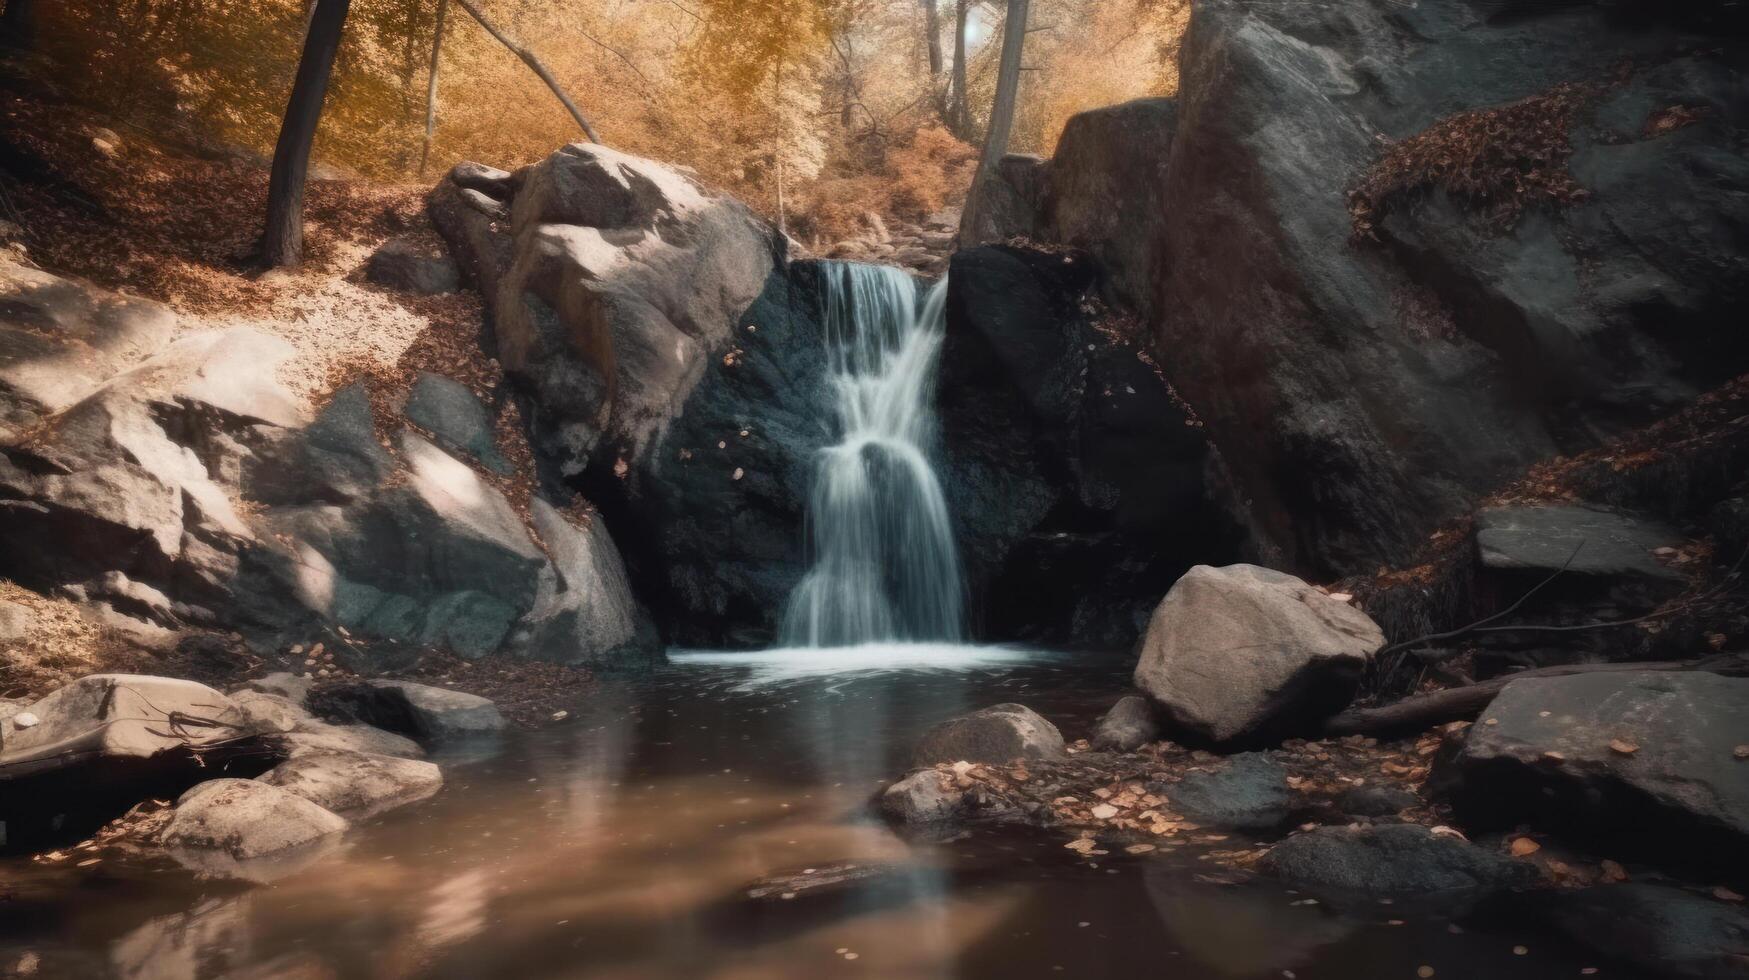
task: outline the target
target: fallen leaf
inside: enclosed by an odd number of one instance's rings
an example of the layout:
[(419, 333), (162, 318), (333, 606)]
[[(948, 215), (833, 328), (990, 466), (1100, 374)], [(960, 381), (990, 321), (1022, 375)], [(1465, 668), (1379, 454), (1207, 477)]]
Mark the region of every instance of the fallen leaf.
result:
[(1722, 901), (1737, 903), (1745, 901), (1744, 896), (1724, 886), (1718, 886), (1713, 889), (1712, 893), (1714, 897)]
[(1620, 738), (1609, 741), (1609, 748), (1616, 753), (1624, 755), (1631, 755), (1638, 751), (1638, 745), (1632, 742)]
[(1527, 837), (1517, 837), (1510, 843), (1510, 853), (1516, 857), (1523, 857), (1537, 852), (1542, 847), (1539, 843)]
[(1601, 863), (1601, 868), (1604, 879), (1613, 882), (1624, 881), (1628, 879), (1628, 874), (1622, 865), (1612, 860), (1605, 859)]

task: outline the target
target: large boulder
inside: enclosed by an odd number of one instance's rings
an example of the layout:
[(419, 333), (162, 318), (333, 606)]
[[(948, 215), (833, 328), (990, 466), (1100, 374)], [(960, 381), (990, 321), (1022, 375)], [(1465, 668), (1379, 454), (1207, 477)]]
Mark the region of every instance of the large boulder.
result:
[[(8, 778), (101, 760), (148, 760), (171, 753), (182, 754), (220, 746), (243, 737), (264, 734), (273, 730), (257, 721), (226, 695), (193, 681), (143, 675), (93, 674), (79, 679), (29, 705), (6, 722), (6, 731), (0, 735), (0, 777)], [(28, 725), (20, 724), (25, 715), (33, 720)]]
[(609, 453), (635, 459), (654, 450), (711, 362), (729, 349), (738, 318), (765, 289), (777, 255), (774, 234), (735, 199), (706, 190), (692, 175), (594, 144), (572, 144), (519, 173), (510, 212), (511, 259), (491, 299), (498, 356), (508, 372), (533, 386), (541, 416), (542, 447), (564, 475), (580, 474), (600, 442)]
[(1749, 716), (1749, 680), (1698, 672), (1625, 671), (1513, 680), (1489, 706), (1441, 777), (1462, 817), (1480, 827), (1507, 827), (1527, 822), (1608, 843), (1616, 853), (1636, 853), (1685, 863), (1710, 862), (1749, 846), (1749, 764), (1734, 755), (1745, 740), (1743, 719)]
[(788, 241), (736, 203), (675, 168), (581, 144), (511, 175), (474, 165), (461, 165), (432, 193), (431, 211), (467, 276), (487, 297), (498, 356), (529, 393), (536, 455), (545, 479), (582, 487), (599, 507), (624, 548), (628, 576), (640, 598), (667, 627), (669, 642), (705, 646), (763, 646), (775, 639), (785, 599), (806, 570), (800, 531), (816, 451), (831, 441), (826, 339), (821, 328), (821, 281), (831, 264), (788, 261)]
[(1195, 736), (1217, 742), (1245, 741), (1310, 727), (1348, 704), (1357, 690), (1361, 673), (1372, 653), (1385, 644), (1381, 631), (1366, 614), (1313, 588), (1294, 576), (1251, 565), (1195, 566), (1178, 581), (1157, 608), (1144, 639), (1134, 677), (1136, 685), (1156, 702), (1173, 725)]
[(196, 851), (213, 851), (239, 861), (263, 858), (312, 844), (326, 837), (346, 830), (347, 820), (292, 792), (255, 780), (223, 778), (203, 782), (181, 795), (160, 840), (168, 847)]
[(260, 646), (282, 646), (341, 625), (364, 640), (442, 647), (471, 658), (499, 652), (567, 660), (648, 662), (654, 633), (630, 596), (613, 542), (598, 520), (586, 532), (572, 528), (538, 500), (527, 518), (497, 485), (510, 466), (496, 448), (490, 417), (471, 391), (446, 377), (423, 374), (403, 410), (411, 426), (385, 440), (363, 384), (342, 388), (315, 416), (282, 384), (277, 370), (293, 348), (276, 337), (245, 328), (177, 335), (169, 312), (44, 273), (7, 267), (0, 272), (0, 388), (12, 419), (54, 412), (20, 439), (0, 432), (0, 575), (98, 607), (99, 614), (176, 629), (191, 624), (239, 630)]
[(1071, 121), (1049, 170), (1055, 224), (1063, 240), (1094, 250), (1146, 320), (1162, 369), (1206, 425), (1260, 534), (1258, 554), (1305, 573), (1358, 573), (1411, 558), (1432, 530), (1538, 459), (1590, 448), (1749, 368), (1749, 338), (1735, 324), (1749, 288), (1749, 259), (1737, 243), (1749, 216), (1749, 164), (1737, 150), (1749, 113), (1740, 92), (1741, 32), (1713, 30), (1728, 6), (1637, 7), (1630, 17), (1615, 3), (1270, 4), (1212, 0), (1196, 4), (1183, 45), (1175, 112), (1161, 103), (1117, 107)]
[(355, 819), (380, 813), (431, 796), (442, 787), (442, 776), (438, 767), (430, 762), (357, 752), (326, 751), (301, 753), (257, 778), (262, 782), (279, 787), (329, 810)]
[(913, 752), (912, 764), (919, 767), (960, 761), (999, 765), (1021, 760), (1059, 760), (1066, 757), (1064, 741), (1058, 729), (1050, 722), (1030, 709), (1018, 704), (1000, 704), (940, 723), (922, 735)]
[(91, 598), (137, 605), (137, 597), (115, 593), (114, 583), (141, 583), (178, 600), (164, 609), (182, 620), (214, 622), (214, 611), (232, 602), (239, 554), (259, 541), (233, 494), (236, 477), (261, 433), (303, 423), (303, 408), (275, 377), (275, 367), (293, 352), (284, 341), (244, 328), (187, 335), (132, 368), (106, 380), (25, 440), (0, 447), (0, 572), (41, 589), (82, 582)]

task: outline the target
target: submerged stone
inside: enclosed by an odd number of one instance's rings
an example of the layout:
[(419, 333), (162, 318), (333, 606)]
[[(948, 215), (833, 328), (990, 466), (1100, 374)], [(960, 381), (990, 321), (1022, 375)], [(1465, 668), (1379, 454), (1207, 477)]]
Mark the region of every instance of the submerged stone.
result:
[(916, 767), (959, 761), (1002, 765), (1017, 760), (1057, 760), (1065, 757), (1064, 739), (1052, 723), (1025, 706), (1010, 703), (997, 705), (941, 723), (924, 734), (913, 752), (912, 762)]

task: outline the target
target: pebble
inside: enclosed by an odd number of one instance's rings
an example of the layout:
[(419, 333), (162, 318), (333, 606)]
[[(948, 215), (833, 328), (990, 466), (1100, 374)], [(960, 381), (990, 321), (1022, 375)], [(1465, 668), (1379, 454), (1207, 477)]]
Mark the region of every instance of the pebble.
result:
[(14, 716), (12, 720), (15, 728), (22, 730), (31, 728), (40, 724), (40, 719), (33, 713), (25, 711)]

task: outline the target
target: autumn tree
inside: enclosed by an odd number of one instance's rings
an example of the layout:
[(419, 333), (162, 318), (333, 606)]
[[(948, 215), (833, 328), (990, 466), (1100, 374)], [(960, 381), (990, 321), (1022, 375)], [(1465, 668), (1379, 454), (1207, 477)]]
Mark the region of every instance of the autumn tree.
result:
[(351, 0), (316, 0), (274, 155), (269, 182), (267, 218), (262, 247), (262, 259), (270, 267), (300, 264), (303, 253), (303, 206), (310, 154)]
[(1029, 0), (1008, 0), (996, 90), (977, 170), (963, 210), (959, 236), (962, 246), (980, 244), (995, 235), (990, 225), (990, 183), (998, 162), (1006, 152), (1012, 129), (1021, 71), (1021, 61), (1027, 29)]

